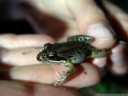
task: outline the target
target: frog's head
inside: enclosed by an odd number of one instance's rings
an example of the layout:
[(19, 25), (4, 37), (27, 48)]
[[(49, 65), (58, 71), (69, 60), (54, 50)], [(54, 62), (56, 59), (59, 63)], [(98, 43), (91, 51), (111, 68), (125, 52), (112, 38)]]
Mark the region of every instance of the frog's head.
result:
[(43, 51), (41, 52), (37, 55), (37, 60), (43, 62), (48, 62), (51, 58), (52, 60), (52, 56), (54, 59), (54, 54), (53, 56), (54, 53), (53, 52)]
[(53, 44), (47, 43), (46, 43), (43, 48), (41, 52), (37, 55), (37, 60), (42, 62), (46, 62), (50, 60), (50, 58), (54, 56), (55, 52), (54, 52), (51, 50), (50, 49), (52, 45)]
[(54, 44), (46, 43), (43, 48), (41, 52), (37, 55), (37, 60), (41, 62), (48, 63), (56, 63), (68, 61), (67, 60), (65, 57), (61, 56), (60, 57), (56, 51), (55, 52), (56, 46), (52, 45)]

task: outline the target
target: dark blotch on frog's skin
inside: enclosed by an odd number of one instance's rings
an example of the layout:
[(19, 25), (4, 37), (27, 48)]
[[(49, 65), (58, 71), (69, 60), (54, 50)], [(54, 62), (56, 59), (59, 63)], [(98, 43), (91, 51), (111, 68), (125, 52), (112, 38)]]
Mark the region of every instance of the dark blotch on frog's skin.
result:
[(62, 60), (67, 61), (67, 59), (63, 57), (58, 56), (56, 52), (55, 53), (53, 56), (48, 56), (46, 57), (50, 60), (57, 61), (61, 61)]

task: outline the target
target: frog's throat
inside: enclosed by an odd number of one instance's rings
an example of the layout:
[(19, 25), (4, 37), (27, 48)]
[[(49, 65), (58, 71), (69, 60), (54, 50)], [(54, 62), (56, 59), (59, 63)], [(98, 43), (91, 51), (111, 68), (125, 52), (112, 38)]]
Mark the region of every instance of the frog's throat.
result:
[(103, 57), (107, 55), (108, 55), (108, 49), (100, 49), (102, 50), (97, 49), (93, 49), (92, 52), (91, 57), (94, 58), (98, 58)]

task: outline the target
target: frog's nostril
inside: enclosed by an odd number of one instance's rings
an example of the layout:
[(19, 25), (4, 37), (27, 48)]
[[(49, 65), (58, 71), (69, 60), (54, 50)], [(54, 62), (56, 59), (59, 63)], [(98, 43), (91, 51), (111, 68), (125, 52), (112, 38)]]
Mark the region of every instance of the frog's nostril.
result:
[(38, 61), (42, 61), (41, 60), (38, 56), (37, 59)]
[(42, 56), (41, 56), (38, 54), (36, 58), (38, 61), (41, 61)]

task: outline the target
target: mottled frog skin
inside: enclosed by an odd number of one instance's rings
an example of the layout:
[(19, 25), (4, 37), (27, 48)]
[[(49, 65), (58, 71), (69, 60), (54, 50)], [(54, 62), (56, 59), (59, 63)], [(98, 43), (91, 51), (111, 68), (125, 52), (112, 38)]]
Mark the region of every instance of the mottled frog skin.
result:
[(63, 64), (70, 69), (68, 71), (63, 73), (64, 74), (60, 74), (60, 78), (56, 81), (55, 80), (55, 85), (59, 85), (61, 84), (67, 79), (75, 72), (75, 68), (74, 65), (82, 62), (89, 57), (96, 58), (102, 57), (107, 55), (108, 54), (108, 50), (106, 49), (100, 49), (100, 50), (95, 48), (89, 44), (94, 40), (94, 38), (89, 36), (83, 35), (74, 35), (76, 36), (72, 36), (67, 39), (67, 42), (51, 44), (50, 43), (46, 43), (39, 54), (37, 56), (37, 60), (44, 63), (49, 64), (58, 64), (62, 63)]

